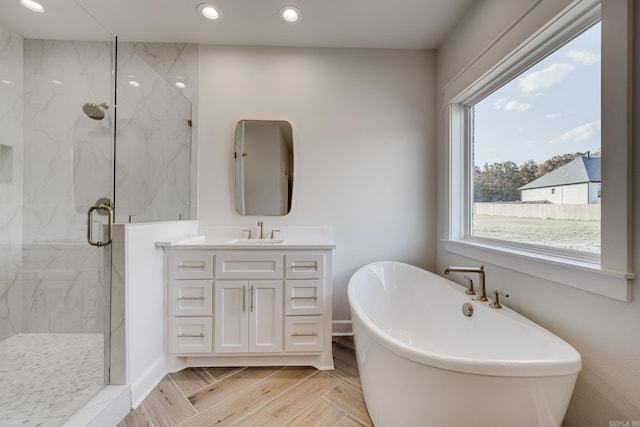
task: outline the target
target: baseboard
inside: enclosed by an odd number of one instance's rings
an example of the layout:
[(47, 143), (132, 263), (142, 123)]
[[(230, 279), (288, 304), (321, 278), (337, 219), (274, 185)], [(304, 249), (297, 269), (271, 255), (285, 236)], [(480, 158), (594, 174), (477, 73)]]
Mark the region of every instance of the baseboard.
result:
[(137, 408), (144, 399), (164, 377), (167, 373), (165, 356), (163, 355), (158, 359), (146, 370), (137, 378), (131, 382), (132, 408)]
[(353, 336), (352, 322), (351, 320), (332, 320), (332, 336)]

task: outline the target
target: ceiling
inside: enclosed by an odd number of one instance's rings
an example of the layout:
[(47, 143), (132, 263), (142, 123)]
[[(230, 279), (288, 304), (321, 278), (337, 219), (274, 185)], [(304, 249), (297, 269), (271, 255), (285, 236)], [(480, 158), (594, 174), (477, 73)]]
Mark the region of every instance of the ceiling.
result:
[[(107, 30), (125, 41), (154, 42), (178, 42), (227, 45), (322, 47), (393, 48), (400, 49), (432, 49), (438, 47), (474, 0), (217, 0), (75, 0)], [(28, 38), (45, 38), (45, 31), (60, 31), (64, 36), (48, 35), (47, 38), (70, 38), (69, 34), (77, 25), (80, 19), (69, 8), (64, 12), (54, 13), (55, 9), (65, 2), (60, 0), (39, 0), (48, 11), (37, 16), (38, 22), (33, 23), (33, 12), (19, 10), (18, 0), (0, 0), (1, 22)], [(204, 19), (196, 11), (197, 4), (205, 1), (217, 7), (224, 14), (221, 22), (215, 22)], [(285, 5), (295, 6), (302, 11), (302, 20), (295, 24), (288, 24), (279, 19), (278, 10)], [(96, 37), (88, 35), (76, 37)]]

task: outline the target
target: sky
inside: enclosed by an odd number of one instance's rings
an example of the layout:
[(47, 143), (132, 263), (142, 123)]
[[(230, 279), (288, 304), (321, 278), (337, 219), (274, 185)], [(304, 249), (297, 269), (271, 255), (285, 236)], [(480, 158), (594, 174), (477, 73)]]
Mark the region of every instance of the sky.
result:
[(481, 168), (486, 163), (512, 161), (518, 165), (532, 159), (539, 164), (556, 155), (588, 151), (595, 152), (600, 150), (600, 24), (598, 23), (475, 105), (474, 154), (474, 164)]

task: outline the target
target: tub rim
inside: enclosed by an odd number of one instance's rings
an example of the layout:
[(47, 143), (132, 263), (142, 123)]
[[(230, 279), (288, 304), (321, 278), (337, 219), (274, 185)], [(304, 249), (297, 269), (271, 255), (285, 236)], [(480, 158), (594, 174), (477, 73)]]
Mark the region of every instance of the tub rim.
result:
[[(582, 362), (581, 357), (577, 350), (564, 340), (536, 323), (505, 306), (501, 309), (501, 314), (513, 321), (517, 321), (544, 333), (560, 345), (567, 346), (569, 351), (572, 355), (559, 360), (516, 360), (512, 359), (498, 360), (478, 360), (466, 357), (448, 356), (410, 346), (392, 337), (377, 325), (368, 317), (359, 303), (355, 294), (356, 279), (360, 274), (378, 265), (387, 266), (397, 266), (437, 276), (455, 286), (453, 282), (432, 272), (413, 265), (397, 261), (375, 261), (361, 267), (353, 273), (348, 283), (347, 294), (353, 320), (357, 319), (360, 324), (374, 340), (392, 352), (420, 364), (451, 371), (482, 375), (518, 377), (538, 377), (568, 375), (577, 374), (581, 369)], [(490, 310), (488, 306), (474, 304), (474, 308)], [(456, 289), (450, 285), (450, 291), (455, 293)], [(354, 320), (354, 333), (357, 325)]]

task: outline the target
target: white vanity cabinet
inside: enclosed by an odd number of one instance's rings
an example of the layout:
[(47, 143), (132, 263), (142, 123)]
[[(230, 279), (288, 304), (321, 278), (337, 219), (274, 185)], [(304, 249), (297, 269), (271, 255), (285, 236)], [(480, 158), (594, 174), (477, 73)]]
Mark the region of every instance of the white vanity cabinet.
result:
[(285, 302), (286, 306), (285, 313), (285, 350), (289, 352), (306, 351), (318, 351), (322, 348), (325, 332), (323, 324), (325, 301), (323, 297), (324, 293), (324, 255), (320, 253), (295, 253), (285, 255)]
[(192, 366), (289, 366), (310, 365), (322, 369), (333, 369), (331, 345), (331, 250), (323, 249), (258, 248), (200, 249), (196, 246), (187, 248), (173, 247), (167, 250), (168, 282), (168, 320), (167, 348), (170, 371)]
[(210, 353), (212, 349), (213, 331), (212, 327), (213, 301), (213, 257), (211, 253), (203, 252), (188, 252), (169, 258), (169, 270), (168, 297), (170, 308), (170, 324), (168, 328), (170, 332), (170, 347), (172, 352), (176, 354), (195, 354)]
[(259, 253), (248, 252), (244, 253), (219, 253), (215, 259), (216, 270), (215, 293), (215, 308), (216, 318), (214, 330), (215, 342), (214, 349), (215, 353), (282, 353), (282, 291), (283, 285), (282, 276), (283, 254), (275, 252)]

